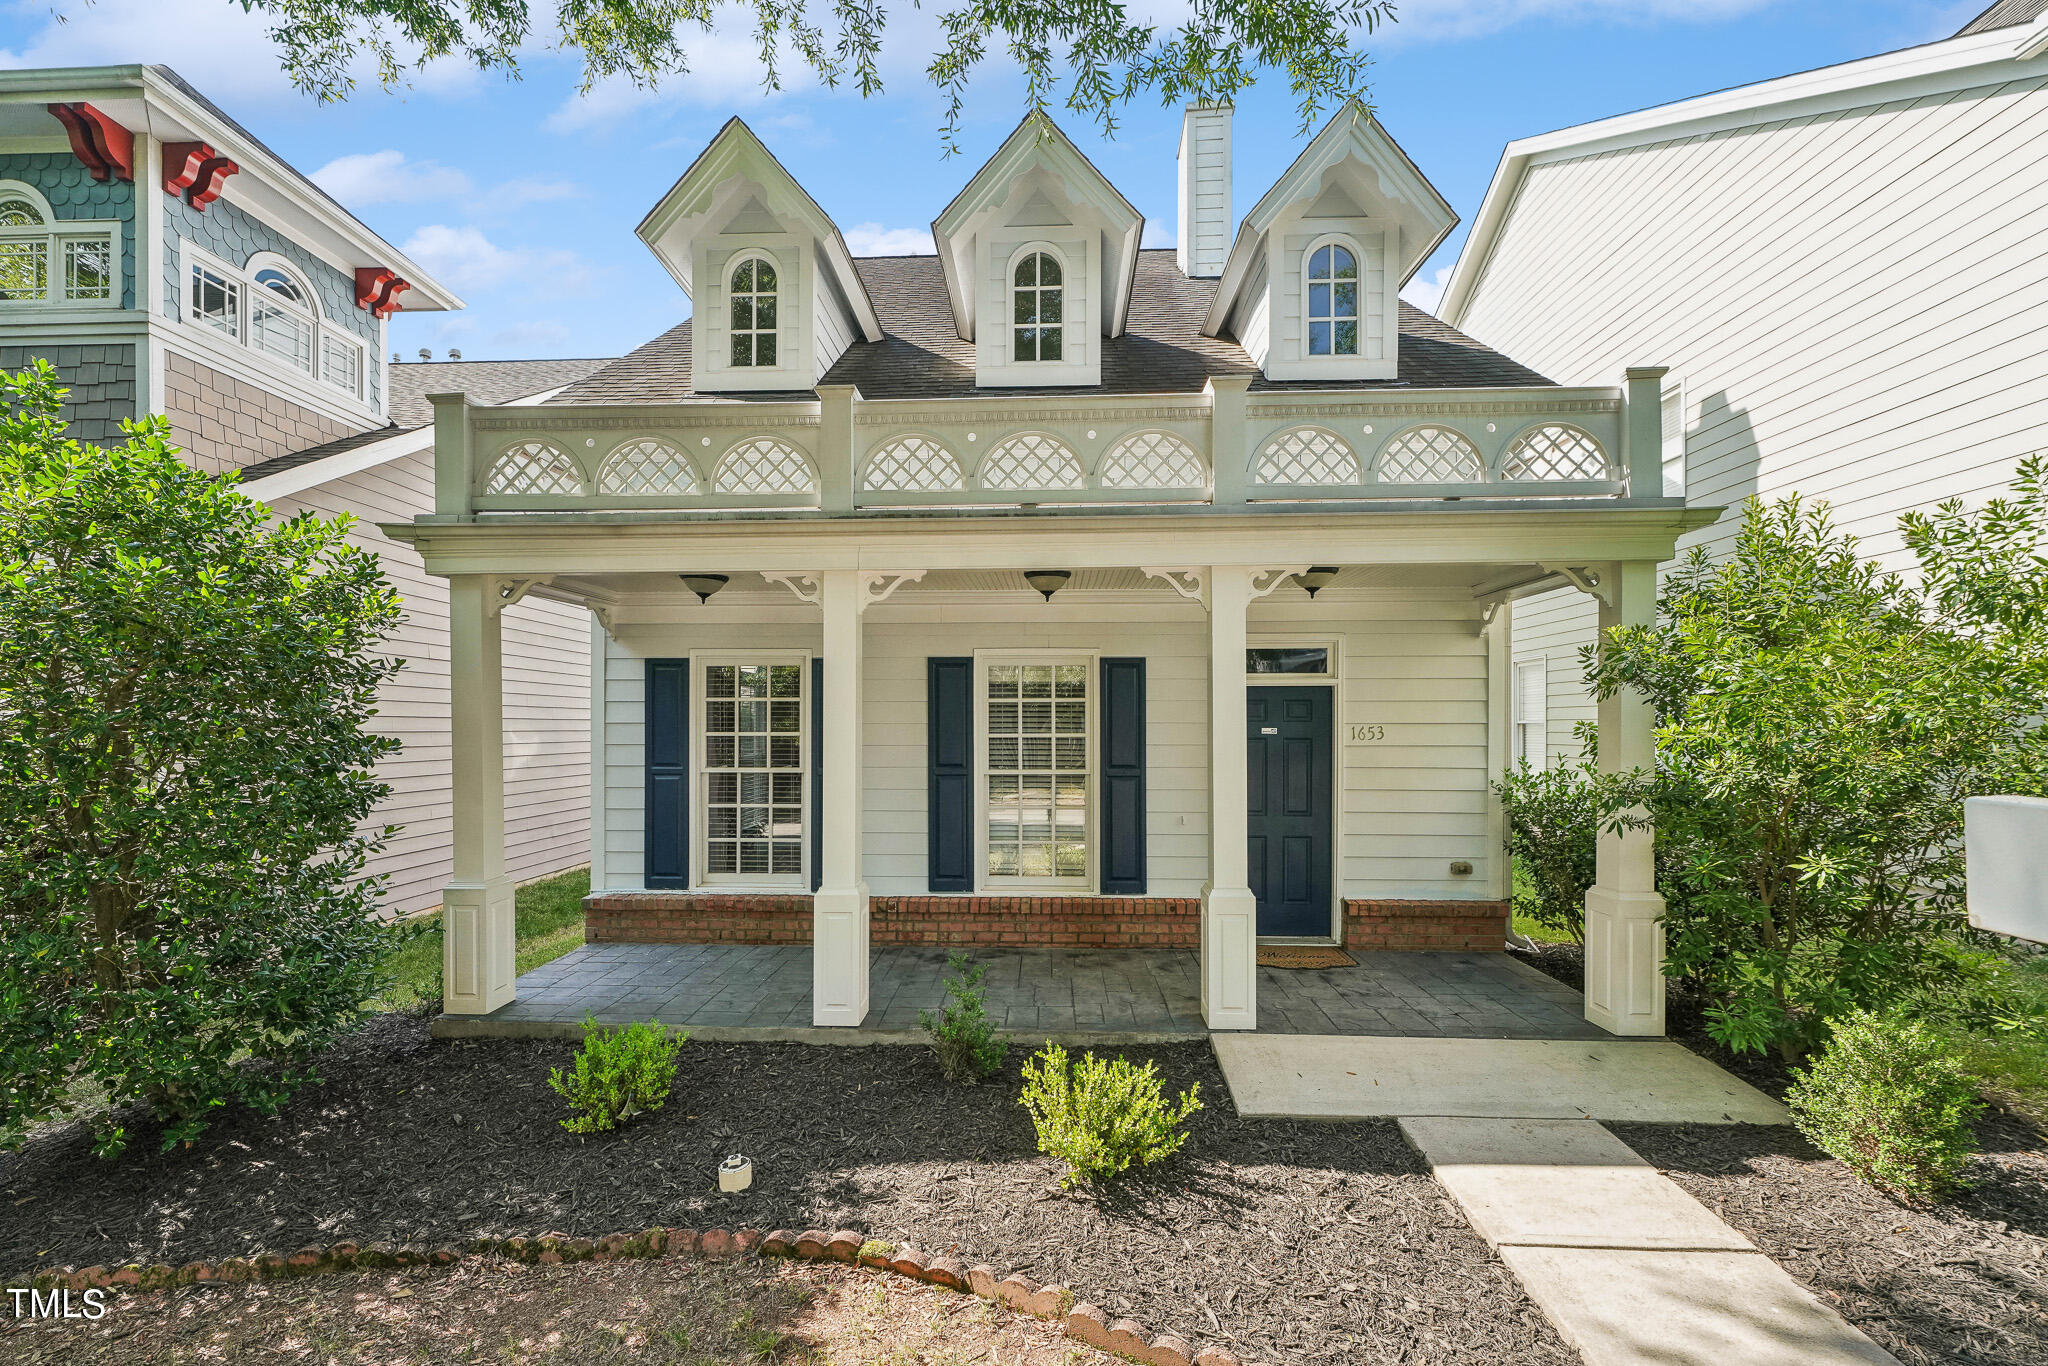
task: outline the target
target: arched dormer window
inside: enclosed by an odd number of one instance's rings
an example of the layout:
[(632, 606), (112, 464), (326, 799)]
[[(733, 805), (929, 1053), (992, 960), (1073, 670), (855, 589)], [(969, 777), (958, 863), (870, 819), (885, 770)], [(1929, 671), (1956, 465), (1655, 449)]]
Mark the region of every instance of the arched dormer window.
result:
[(1306, 272), (1306, 320), (1309, 356), (1356, 356), (1359, 352), (1359, 326), (1360, 316), (1358, 254), (1351, 246), (1339, 240), (1314, 245), (1308, 257)]
[(301, 370), (312, 371), (318, 314), (313, 292), (297, 275), (280, 261), (258, 258), (250, 262), (253, 286), (250, 308), (250, 344)]
[(778, 274), (774, 263), (765, 256), (756, 254), (744, 257), (733, 269), (729, 278), (731, 322), (730, 363), (736, 367), (773, 367), (777, 365)]
[(57, 219), (41, 193), (22, 182), (0, 181), (0, 303), (114, 303), (116, 271), (112, 224)]
[(1019, 362), (1058, 361), (1063, 360), (1064, 306), (1065, 296), (1063, 268), (1058, 257), (1046, 250), (1032, 250), (1018, 260), (1012, 274), (1013, 361)]

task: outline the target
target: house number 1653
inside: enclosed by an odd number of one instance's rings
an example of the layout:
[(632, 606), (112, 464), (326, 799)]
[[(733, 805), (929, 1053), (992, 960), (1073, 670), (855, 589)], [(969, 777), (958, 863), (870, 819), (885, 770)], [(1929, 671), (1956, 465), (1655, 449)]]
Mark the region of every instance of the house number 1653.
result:
[(1353, 724), (1348, 727), (1348, 742), (1375, 742), (1385, 740), (1385, 727), (1379, 724)]

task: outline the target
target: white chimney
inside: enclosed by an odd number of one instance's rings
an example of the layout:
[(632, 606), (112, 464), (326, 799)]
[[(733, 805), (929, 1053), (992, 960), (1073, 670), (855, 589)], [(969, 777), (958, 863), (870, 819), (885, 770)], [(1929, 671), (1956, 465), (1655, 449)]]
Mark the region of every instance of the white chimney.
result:
[(1230, 231), (1232, 226), (1231, 135), (1232, 107), (1228, 104), (1191, 104), (1186, 108), (1179, 152), (1179, 224), (1177, 261), (1184, 274), (1191, 277), (1220, 277), (1230, 246)]

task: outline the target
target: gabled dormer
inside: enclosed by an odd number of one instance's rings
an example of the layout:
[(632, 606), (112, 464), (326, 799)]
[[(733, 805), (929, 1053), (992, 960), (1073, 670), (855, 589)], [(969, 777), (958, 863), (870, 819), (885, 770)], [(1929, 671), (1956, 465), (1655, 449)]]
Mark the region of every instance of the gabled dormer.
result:
[(642, 222), (636, 232), (693, 301), (691, 382), (697, 392), (808, 390), (854, 340), (880, 341), (883, 330), (837, 226), (740, 119), (733, 117)]
[(1353, 102), (1338, 112), (1250, 212), (1235, 237), (1203, 332), (1236, 337), (1269, 378), (1281, 380), (1380, 380), (1398, 376), (1398, 292), (1454, 227), (1456, 214), (1368, 110)]
[(1052, 122), (1029, 115), (933, 223), (933, 232), (959, 336), (975, 345), (976, 383), (985, 387), (1088, 386), (1101, 383), (1101, 338), (1121, 336), (1127, 319), (1144, 218)]

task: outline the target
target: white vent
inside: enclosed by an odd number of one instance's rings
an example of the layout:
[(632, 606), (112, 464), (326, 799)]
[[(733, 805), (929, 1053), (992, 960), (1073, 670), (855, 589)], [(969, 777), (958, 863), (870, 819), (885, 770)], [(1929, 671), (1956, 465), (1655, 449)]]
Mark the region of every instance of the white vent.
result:
[(1229, 251), (1232, 216), (1232, 154), (1231, 105), (1188, 105), (1179, 152), (1178, 244), (1176, 257), (1183, 274), (1192, 277), (1220, 277)]

